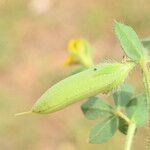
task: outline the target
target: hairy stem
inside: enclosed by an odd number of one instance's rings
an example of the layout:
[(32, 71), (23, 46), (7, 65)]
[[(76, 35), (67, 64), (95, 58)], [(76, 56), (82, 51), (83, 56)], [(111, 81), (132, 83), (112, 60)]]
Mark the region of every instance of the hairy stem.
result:
[(136, 124), (134, 123), (130, 123), (129, 125), (127, 134), (126, 139), (124, 150), (131, 150), (131, 147), (134, 135), (136, 128)]
[(144, 59), (140, 64), (142, 69), (143, 75), (143, 81), (145, 86), (147, 97), (147, 103), (148, 107), (149, 117), (148, 129), (149, 131), (148, 132), (149, 136), (148, 134), (148, 139), (147, 150), (150, 150), (150, 75), (149, 70), (147, 64), (147, 63)]

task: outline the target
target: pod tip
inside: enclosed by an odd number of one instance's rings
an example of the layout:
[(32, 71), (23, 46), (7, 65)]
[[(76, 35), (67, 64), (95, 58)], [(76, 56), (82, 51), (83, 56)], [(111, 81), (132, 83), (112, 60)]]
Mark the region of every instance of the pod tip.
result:
[(30, 114), (33, 112), (30, 110), (31, 111), (23, 112), (15, 114), (15, 116), (19, 116), (23, 115)]

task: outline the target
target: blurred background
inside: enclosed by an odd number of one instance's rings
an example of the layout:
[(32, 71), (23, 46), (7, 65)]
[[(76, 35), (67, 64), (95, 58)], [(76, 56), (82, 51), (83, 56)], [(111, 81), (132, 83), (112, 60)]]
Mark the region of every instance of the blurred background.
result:
[[(33, 104), (45, 90), (58, 81), (66, 77), (77, 66), (64, 67), (64, 61), (67, 56), (67, 45), (69, 40), (75, 38), (83, 38), (88, 40), (92, 46), (93, 50), (93, 57), (96, 63), (112, 59), (119, 61), (122, 59), (123, 54), (113, 32), (114, 19), (121, 21), (132, 26), (136, 31), (141, 39), (150, 35), (150, 0), (73, 0), (0, 0), (0, 150), (94, 150), (122, 150), (124, 142), (125, 136), (118, 132), (111, 141), (100, 145), (93, 145), (88, 143), (88, 136), (90, 128), (93, 123), (85, 119), (80, 109), (81, 102), (76, 104), (56, 113), (49, 115), (27, 115), (18, 117), (14, 117), (15, 113), (29, 110)], [(146, 130), (143, 129), (138, 131), (134, 141), (134, 146), (136, 150), (146, 149)], [(143, 86), (140, 76), (135, 75), (140, 71), (135, 70), (128, 81), (137, 86), (136, 93), (142, 91)], [(107, 96), (110, 100), (109, 95)]]

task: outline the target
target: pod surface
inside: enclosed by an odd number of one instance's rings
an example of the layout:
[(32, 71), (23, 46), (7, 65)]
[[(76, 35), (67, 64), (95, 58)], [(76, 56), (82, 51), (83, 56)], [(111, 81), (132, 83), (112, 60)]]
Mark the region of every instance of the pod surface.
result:
[(76, 102), (88, 97), (93, 96), (99, 93), (106, 93), (114, 89), (120, 85), (124, 80), (127, 76), (129, 71), (135, 66), (131, 63), (121, 64), (123, 63), (113, 63), (115, 64), (104, 63), (90, 68), (86, 70), (76, 74), (68, 77), (54, 85), (43, 94), (39, 99), (33, 106), (32, 108), (32, 112), (39, 113), (49, 113), (57, 111), (64, 108), (69, 105)]

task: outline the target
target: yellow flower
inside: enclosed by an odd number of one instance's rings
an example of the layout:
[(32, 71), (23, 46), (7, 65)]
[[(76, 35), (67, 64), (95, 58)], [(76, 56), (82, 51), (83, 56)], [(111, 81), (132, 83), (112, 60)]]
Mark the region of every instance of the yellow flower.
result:
[(65, 60), (64, 65), (67, 66), (68, 66), (74, 63), (76, 61), (72, 58), (74, 57), (68, 56)]
[(83, 39), (73, 39), (75, 40), (71, 40), (68, 45), (68, 49), (69, 55), (65, 61), (65, 65), (77, 64), (81, 64), (86, 67), (88, 67), (92, 65), (93, 64), (91, 56), (91, 48), (87, 41)]

